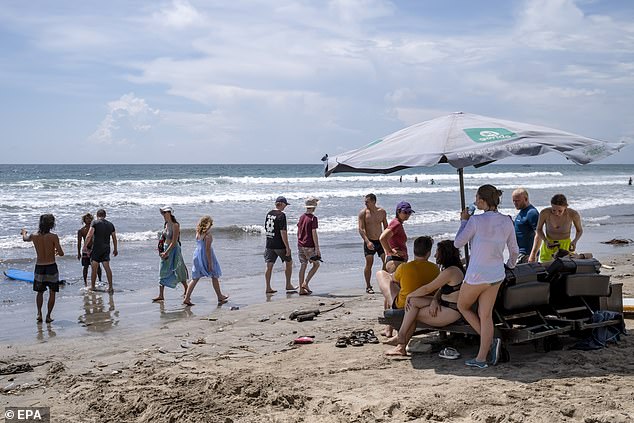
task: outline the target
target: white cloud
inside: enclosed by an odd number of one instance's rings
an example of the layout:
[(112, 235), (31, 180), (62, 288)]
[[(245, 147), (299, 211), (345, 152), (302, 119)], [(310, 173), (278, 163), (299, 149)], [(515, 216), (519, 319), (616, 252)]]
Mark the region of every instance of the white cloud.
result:
[(152, 15), (153, 20), (156, 24), (177, 29), (183, 29), (195, 26), (203, 25), (205, 22), (205, 17), (186, 0), (173, 0), (171, 4)]
[(122, 96), (118, 99), (108, 103), (108, 112), (96, 130), (89, 138), (92, 142), (100, 144), (131, 144), (134, 142), (126, 138), (130, 134), (146, 132), (152, 128), (152, 124), (159, 115), (159, 110), (153, 109), (148, 105), (144, 99), (136, 97), (134, 93), (130, 93)]

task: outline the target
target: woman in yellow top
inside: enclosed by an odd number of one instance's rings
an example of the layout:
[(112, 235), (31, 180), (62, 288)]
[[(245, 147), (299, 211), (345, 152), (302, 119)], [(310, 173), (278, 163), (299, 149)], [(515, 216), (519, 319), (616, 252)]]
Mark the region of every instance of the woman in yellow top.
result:
[[(559, 249), (573, 252), (576, 250), (576, 245), (583, 233), (580, 214), (575, 210), (568, 207), (568, 203), (564, 194), (555, 194), (551, 200), (551, 207), (543, 209), (540, 213), (536, 231), (536, 238), (528, 262), (535, 262), (539, 250), (539, 262), (553, 261)], [(571, 231), (573, 224), (575, 228), (575, 237), (571, 241)]]

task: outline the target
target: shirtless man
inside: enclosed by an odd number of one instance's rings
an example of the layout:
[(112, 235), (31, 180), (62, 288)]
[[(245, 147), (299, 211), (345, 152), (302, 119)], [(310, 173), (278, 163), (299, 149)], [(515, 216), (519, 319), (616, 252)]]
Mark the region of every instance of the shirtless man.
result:
[[(580, 214), (576, 211), (568, 207), (567, 198), (562, 194), (555, 194), (551, 200), (551, 206), (540, 211), (535, 240), (528, 262), (536, 262), (537, 253), (539, 250), (539, 262), (553, 261), (560, 249), (572, 252), (576, 251), (576, 245), (583, 233)], [(575, 228), (575, 235), (574, 239), (570, 240), (572, 224)], [(544, 235), (544, 224), (546, 229)]]
[(364, 274), (366, 285), (366, 292), (370, 294), (374, 294), (374, 290), (370, 283), (375, 252), (381, 258), (382, 264), (382, 269), (385, 270), (385, 253), (380, 243), (379, 238), (384, 229), (388, 227), (386, 211), (382, 208), (376, 206), (376, 196), (371, 193), (365, 196), (365, 207), (360, 212), (358, 216), (358, 231), (364, 242), (365, 263)]
[(55, 304), (56, 293), (59, 292), (59, 276), (55, 256), (65, 256), (60, 244), (59, 239), (57, 235), (50, 232), (55, 227), (55, 217), (51, 214), (45, 214), (40, 216), (38, 233), (30, 234), (24, 229), (20, 230), (24, 242), (33, 242), (37, 256), (34, 277), (33, 290), (37, 292), (36, 303), (38, 311), (37, 316), (37, 322), (42, 323), (42, 316), (43, 294), (48, 288), (49, 292), (49, 298), (47, 306), (46, 324), (53, 321), (51, 314)]

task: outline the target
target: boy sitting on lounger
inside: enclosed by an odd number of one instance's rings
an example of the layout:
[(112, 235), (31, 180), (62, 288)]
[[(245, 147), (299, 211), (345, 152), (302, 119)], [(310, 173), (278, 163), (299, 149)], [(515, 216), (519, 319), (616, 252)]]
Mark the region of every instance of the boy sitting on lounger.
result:
[[(424, 285), (429, 283), (435, 279), (440, 272), (436, 264), (432, 263), (428, 260), (430, 256), (433, 243), (432, 237), (426, 236), (422, 236), (415, 239), (414, 244), (414, 260), (410, 262), (402, 264), (398, 267), (393, 275), (383, 270), (377, 272), (377, 279), (381, 290), (385, 298), (384, 308), (403, 309), (405, 306), (407, 295)], [(393, 328), (387, 325), (384, 335), (391, 338), (393, 334)]]

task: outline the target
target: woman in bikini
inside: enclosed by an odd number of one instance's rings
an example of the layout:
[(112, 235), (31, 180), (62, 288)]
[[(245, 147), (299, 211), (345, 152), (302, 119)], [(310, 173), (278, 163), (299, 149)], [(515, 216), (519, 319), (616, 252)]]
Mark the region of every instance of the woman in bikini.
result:
[[(545, 208), (540, 212), (536, 232), (536, 238), (528, 260), (530, 262), (535, 262), (537, 258), (537, 253), (539, 250), (539, 262), (553, 261), (560, 249), (571, 252), (576, 251), (576, 245), (583, 233), (580, 214), (575, 210), (568, 207), (568, 203), (564, 194), (555, 194), (551, 200), (551, 207)], [(575, 235), (574, 239), (570, 239), (573, 224), (575, 228)]]
[(408, 261), (407, 240), (407, 236), (403, 227), (403, 223), (408, 220), (413, 212), (410, 202), (402, 201), (397, 204), (395, 218), (391, 221), (386, 229), (382, 233), (379, 238), (382, 247), (386, 254), (385, 269), (388, 273), (394, 273), (396, 269), (399, 265)]
[[(445, 240), (438, 243), (435, 258), (442, 271), (431, 283), (422, 286), (408, 295), (406, 299), (405, 315), (397, 336), (390, 339), (384, 343), (397, 346), (392, 350), (388, 351), (385, 355), (407, 355), (406, 347), (416, 328), (416, 322), (418, 321), (434, 327), (442, 327), (454, 323), (462, 316), (457, 309), (457, 303), (459, 292), (464, 276), (465, 271), (460, 256), (460, 251), (453, 244), (452, 240)], [(436, 292), (434, 296), (429, 295)]]

